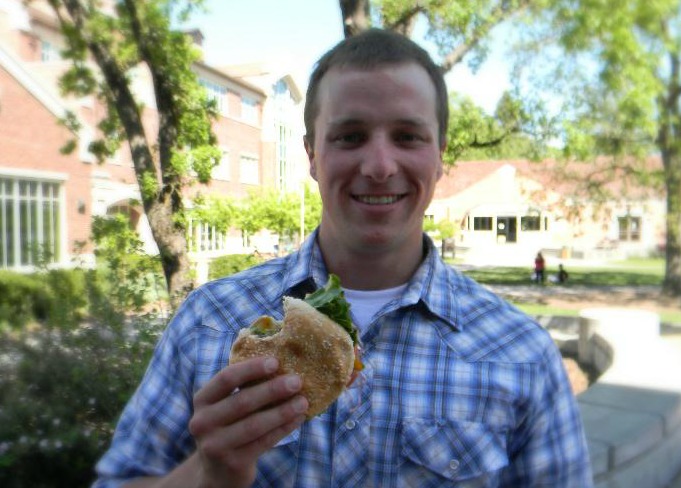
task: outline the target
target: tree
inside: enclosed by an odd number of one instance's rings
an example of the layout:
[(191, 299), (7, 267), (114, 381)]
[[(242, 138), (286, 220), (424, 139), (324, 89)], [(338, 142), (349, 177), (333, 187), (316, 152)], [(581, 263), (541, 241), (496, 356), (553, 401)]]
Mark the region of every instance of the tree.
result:
[[(427, 20), (427, 36), (440, 50), (442, 70), (446, 72), (466, 58), (473, 68), (484, 60), (490, 31), (503, 23), (520, 20), (518, 31), (533, 32), (531, 42), (515, 49), (522, 57), (514, 74), (519, 78), (531, 63), (540, 68), (528, 76), (526, 85), (517, 80), (513, 98), (501, 99), (512, 112), (505, 112), (500, 103), (494, 118), (487, 117), (471, 105), (454, 100), (453, 123), (449, 135), (451, 146), (445, 161), (452, 165), (459, 157), (480, 151), (488, 155), (508, 144), (502, 151), (537, 159), (552, 151), (523, 137), (513, 139), (519, 132), (546, 140), (559, 136), (563, 144), (562, 155), (572, 169), (581, 161), (588, 171), (580, 170), (577, 176), (591, 194), (604, 197), (605, 180), (635, 178), (638, 184), (654, 189), (663, 179), (667, 200), (664, 293), (681, 296), (681, 28), (681, 4), (679, 0), (642, 1), (592, 0), (530, 0), (457, 2), (444, 0), (374, 0), (377, 13), (371, 17), (375, 23), (407, 35), (412, 35), (419, 15)], [(363, 2), (342, 2), (341, 8), (344, 24), (360, 26), (365, 15)], [(533, 95), (552, 91), (568, 102), (549, 117), (545, 98)], [(663, 174), (651, 171), (647, 158), (657, 153), (663, 160)], [(567, 176), (564, 166), (555, 177)], [(557, 67), (551, 75), (546, 68), (551, 65)]]
[[(176, 306), (193, 286), (187, 250), (184, 210), (184, 190), (192, 178), (192, 170), (201, 183), (209, 180), (211, 170), (220, 157), (211, 128), (212, 109), (190, 66), (199, 58), (187, 35), (171, 29), (171, 19), (183, 20), (196, 8), (201, 6), (203, 0), (163, 0), (100, 2), (89, 0), (48, 0), (58, 20), (61, 31), (67, 43), (63, 56), (71, 61), (71, 67), (61, 78), (61, 88), (65, 93), (79, 96), (94, 95), (107, 107), (107, 116), (98, 123), (101, 139), (90, 144), (90, 150), (101, 159), (114, 153), (124, 139), (129, 144), (143, 207), (149, 221), (153, 237), (158, 246), (171, 303)], [(154, 132), (143, 123), (143, 108), (135, 97), (131, 75), (133, 69), (147, 69), (150, 73), (155, 97), (158, 129)], [(65, 121), (74, 131), (79, 129), (77, 118), (73, 114)]]
[[(250, 192), (247, 198), (238, 202), (225, 198), (205, 198), (192, 211), (192, 215), (203, 222), (216, 227), (219, 231), (224, 232), (232, 228), (239, 229), (249, 235), (253, 235), (259, 231), (265, 229), (272, 231), (282, 238), (291, 240), (300, 232), (301, 206), (301, 195), (297, 193), (282, 193), (270, 188)], [(321, 199), (318, 192), (313, 192), (307, 185), (304, 189), (304, 233), (308, 234), (318, 225), (321, 219)]]
[[(541, 12), (545, 5), (545, 0), (477, 0), (469, 2), (459, 2), (451, 0), (377, 0), (373, 2), (353, 0), (339, 0), (346, 38), (370, 27), (369, 18), (374, 24), (412, 37), (419, 20), (425, 21), (427, 26), (426, 39), (433, 42), (440, 54), (440, 67), (445, 74), (458, 64), (465, 61), (476, 70), (484, 61), (487, 55), (489, 38), (494, 29), (528, 11)], [(459, 158), (522, 157), (538, 159), (546, 155), (543, 142), (551, 133), (547, 127), (547, 122), (535, 107), (525, 107), (517, 94), (506, 93), (500, 100), (495, 114), (487, 115), (469, 100), (453, 97), (450, 116), (451, 125), (448, 135), (449, 145), (445, 158), (445, 164), (454, 165)], [(370, 11), (370, 2), (375, 7), (373, 16)]]
[[(487, 43), (491, 30), (530, 8), (541, 8), (544, 4), (544, 0), (476, 0), (465, 2), (450, 0), (376, 0), (372, 3), (367, 0), (339, 0), (345, 36), (355, 35), (370, 26), (369, 17), (373, 23), (408, 36), (412, 35), (417, 22), (420, 18), (424, 18), (428, 24), (427, 38), (435, 43), (441, 54), (440, 67), (446, 73), (468, 56), (472, 65), (479, 65), (485, 58), (487, 51)], [(370, 2), (376, 7), (374, 16), (370, 15)]]
[[(602, 182), (615, 178), (630, 178), (642, 185), (666, 190), (666, 263), (663, 289), (666, 294), (681, 296), (681, 28), (681, 0), (672, 0), (619, 2), (615, 0), (561, 0), (554, 3), (543, 32), (539, 31), (543, 46), (548, 38), (556, 41), (552, 57), (560, 56), (560, 64), (553, 72), (551, 85), (560, 89), (564, 98), (564, 157), (573, 168), (583, 161), (589, 166), (589, 171), (580, 175), (593, 188), (603, 192)], [(656, 173), (647, 162), (656, 153), (662, 158), (663, 170)], [(573, 80), (567, 84), (560, 80)]]
[(433, 238), (441, 241), (441, 254), (444, 259), (447, 249), (446, 241), (454, 237), (455, 237), (459, 230), (458, 224), (449, 220), (444, 219), (439, 221), (436, 223), (430, 219), (426, 219), (424, 222), (424, 231), (430, 234)]

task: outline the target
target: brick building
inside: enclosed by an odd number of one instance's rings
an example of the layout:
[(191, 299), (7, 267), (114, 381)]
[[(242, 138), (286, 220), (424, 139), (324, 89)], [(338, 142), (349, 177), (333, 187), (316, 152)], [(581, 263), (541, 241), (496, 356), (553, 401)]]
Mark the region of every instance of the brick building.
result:
[[(0, 0), (0, 268), (31, 269), (36, 259), (36, 250), (45, 251), (44, 257), (58, 265), (69, 265), (82, 242), (85, 246), (77, 258), (87, 261), (93, 259), (88, 242), (92, 216), (124, 211), (128, 213), (151, 253), (156, 249), (146, 219), (134, 202), (139, 200), (139, 192), (127, 145), (101, 165), (87, 149), (96, 132), (95, 127), (105, 110), (94, 98), (66, 99), (59, 94), (57, 81), (69, 62), (60, 58), (60, 50), (64, 47), (56, 21), (49, 7), (38, 1), (27, 7), (19, 0)], [(303, 128), (292, 121), (302, 120), (302, 97), (295, 81), (286, 72), (253, 82), (247, 78), (198, 61), (193, 67), (201, 83), (216, 102), (220, 114), (213, 128), (224, 157), (213, 172), (211, 184), (191, 186), (189, 197), (198, 193), (227, 195), (238, 198), (246, 196), (250, 188), (271, 187), (286, 191), (299, 187), (307, 165), (302, 152), (287, 149), (292, 141), (299, 147)], [(198, 262), (217, 253), (240, 252), (252, 245), (238, 233), (222, 234), (199, 222), (193, 222), (189, 233), (192, 255)], [(140, 67), (131, 72), (138, 99), (144, 103), (145, 124), (151, 132), (157, 124), (154, 99), (148, 71)], [(76, 114), (83, 128), (75, 135), (58, 123), (68, 109)], [(78, 149), (67, 156), (59, 151), (71, 139), (77, 140)], [(266, 244), (274, 240), (266, 234), (256, 237)], [(194, 39), (200, 46), (202, 39), (200, 32), (191, 32)]]

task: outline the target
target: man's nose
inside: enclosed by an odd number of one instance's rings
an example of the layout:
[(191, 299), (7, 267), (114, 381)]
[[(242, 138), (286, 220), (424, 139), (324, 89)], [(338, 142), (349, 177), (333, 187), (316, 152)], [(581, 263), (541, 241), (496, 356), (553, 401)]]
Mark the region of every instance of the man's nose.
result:
[(372, 139), (366, 148), (361, 165), (361, 174), (377, 182), (383, 182), (387, 180), (398, 171), (397, 156), (395, 148), (387, 137), (381, 136), (377, 136)]

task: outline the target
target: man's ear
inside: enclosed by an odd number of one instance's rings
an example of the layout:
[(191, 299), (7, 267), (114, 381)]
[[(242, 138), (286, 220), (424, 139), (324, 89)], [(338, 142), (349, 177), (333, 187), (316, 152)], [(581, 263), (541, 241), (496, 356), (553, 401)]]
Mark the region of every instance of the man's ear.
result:
[(317, 182), (316, 167), (313, 144), (309, 139), (307, 135), (303, 137), (305, 150), (307, 154), (310, 166), (309, 168), (310, 176)]

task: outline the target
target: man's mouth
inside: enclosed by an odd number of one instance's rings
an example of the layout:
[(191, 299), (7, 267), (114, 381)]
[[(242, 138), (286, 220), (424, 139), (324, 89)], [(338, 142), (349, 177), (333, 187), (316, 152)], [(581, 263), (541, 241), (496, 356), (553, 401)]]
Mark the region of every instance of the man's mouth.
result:
[(393, 195), (354, 195), (353, 198), (358, 201), (365, 204), (372, 205), (389, 205), (394, 203), (404, 198), (404, 195), (399, 195), (395, 194)]

